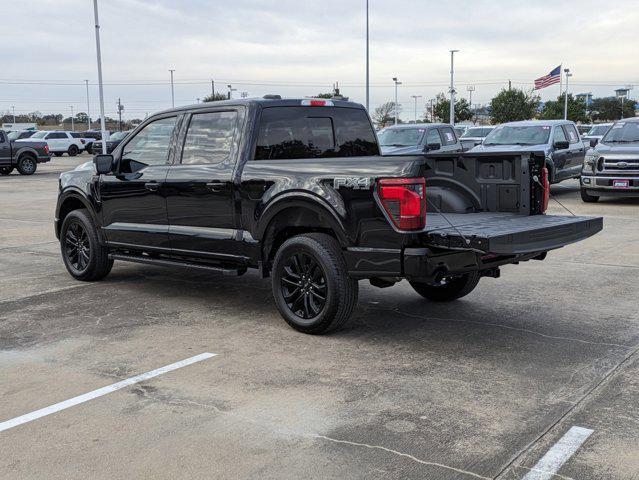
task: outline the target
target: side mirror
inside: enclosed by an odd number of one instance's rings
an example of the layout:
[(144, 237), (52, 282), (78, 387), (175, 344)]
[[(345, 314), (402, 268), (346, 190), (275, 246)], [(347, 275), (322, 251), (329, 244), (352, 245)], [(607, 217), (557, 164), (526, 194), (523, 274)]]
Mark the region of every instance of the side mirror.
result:
[(101, 154), (95, 156), (93, 161), (96, 168), (97, 174), (108, 174), (112, 172), (114, 159), (113, 155), (107, 154)]
[(425, 152), (431, 151), (438, 150), (441, 148), (441, 144), (437, 143), (430, 143), (425, 146), (424, 151)]
[(591, 138), (589, 141), (590, 147), (595, 147), (598, 143), (598, 139), (595, 138)]
[(558, 141), (553, 144), (554, 149), (559, 150), (568, 149), (569, 147), (569, 142), (565, 141)]

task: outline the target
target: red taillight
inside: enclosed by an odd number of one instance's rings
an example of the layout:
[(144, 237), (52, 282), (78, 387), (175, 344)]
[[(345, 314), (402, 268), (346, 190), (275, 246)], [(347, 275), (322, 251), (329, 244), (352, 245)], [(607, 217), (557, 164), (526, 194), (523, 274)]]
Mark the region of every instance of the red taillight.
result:
[(45, 154), (47, 154), (48, 156), (49, 152), (49, 148), (47, 144), (46, 146), (45, 144), (44, 149)]
[(426, 223), (426, 201), (425, 182), (424, 178), (392, 178), (388, 179), (381, 179), (378, 183), (378, 194), (381, 204), (388, 216), (396, 227), (401, 230), (418, 230), (423, 229)]
[(301, 105), (304, 106), (332, 106), (334, 105), (332, 101), (331, 100), (313, 99), (305, 99), (301, 101)]
[(541, 175), (541, 182), (544, 190), (542, 200), (541, 213), (545, 213), (548, 207), (549, 199), (550, 186), (549, 179), (549, 173), (547, 167), (543, 167)]

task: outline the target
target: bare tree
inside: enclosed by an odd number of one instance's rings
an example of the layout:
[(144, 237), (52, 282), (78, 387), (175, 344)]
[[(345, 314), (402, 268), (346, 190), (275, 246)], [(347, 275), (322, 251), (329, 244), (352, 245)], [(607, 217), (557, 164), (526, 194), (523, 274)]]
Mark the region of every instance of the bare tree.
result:
[[(383, 127), (389, 124), (394, 121), (396, 104), (392, 102), (386, 102), (381, 105), (374, 110), (372, 114), (372, 119), (379, 127)], [(397, 114), (401, 113), (401, 105), (397, 105)]]

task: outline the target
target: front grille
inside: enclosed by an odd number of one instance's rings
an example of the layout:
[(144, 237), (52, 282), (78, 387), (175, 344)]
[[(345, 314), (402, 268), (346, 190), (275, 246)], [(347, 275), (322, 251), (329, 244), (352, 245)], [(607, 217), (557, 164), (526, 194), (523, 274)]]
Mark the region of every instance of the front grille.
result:
[(639, 158), (630, 159), (618, 158), (605, 158), (600, 159), (600, 163), (603, 167), (600, 171), (608, 173), (617, 173), (621, 174), (628, 173), (639, 173)]

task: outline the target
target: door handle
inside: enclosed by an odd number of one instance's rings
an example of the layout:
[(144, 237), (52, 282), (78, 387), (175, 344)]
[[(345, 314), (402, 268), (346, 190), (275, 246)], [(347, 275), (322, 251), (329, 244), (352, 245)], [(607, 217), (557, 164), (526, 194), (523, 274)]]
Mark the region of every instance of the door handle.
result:
[(215, 192), (219, 192), (225, 189), (225, 183), (220, 181), (211, 181), (206, 183), (206, 186), (210, 191)]
[(151, 182), (146, 182), (144, 185), (147, 190), (152, 191), (156, 191), (159, 189), (160, 185), (157, 181), (149, 181)]

